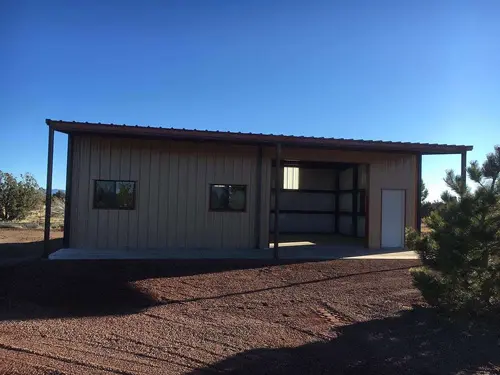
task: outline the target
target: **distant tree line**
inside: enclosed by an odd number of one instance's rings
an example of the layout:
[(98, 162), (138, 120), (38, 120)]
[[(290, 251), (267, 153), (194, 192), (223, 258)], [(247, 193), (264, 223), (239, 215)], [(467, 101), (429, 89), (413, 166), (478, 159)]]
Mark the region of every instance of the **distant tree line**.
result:
[(427, 201), (427, 200), (429, 193), (424, 182), (422, 180), (421, 182), (421, 198), (420, 207), (421, 217), (424, 218), (428, 217), (432, 214), (431, 213), (437, 210), (444, 205), (442, 201), (436, 200), (432, 202)]
[[(12, 174), (0, 170), (0, 220), (6, 221), (21, 220), (27, 217), (30, 213), (43, 207), (45, 196), (45, 189), (41, 188), (32, 174), (28, 173), (24, 174), (17, 178)], [(58, 191), (52, 195), (54, 199), (59, 199), (64, 200), (66, 194), (62, 191)]]

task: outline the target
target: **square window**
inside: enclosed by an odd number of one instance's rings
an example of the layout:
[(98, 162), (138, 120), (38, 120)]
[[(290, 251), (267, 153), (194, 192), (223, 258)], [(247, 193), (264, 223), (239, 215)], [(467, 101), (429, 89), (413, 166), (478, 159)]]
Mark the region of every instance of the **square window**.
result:
[(131, 181), (98, 180), (95, 181), (94, 196), (94, 208), (99, 209), (122, 209), (131, 210), (135, 208), (135, 182)]
[(213, 211), (244, 212), (246, 209), (246, 185), (213, 184), (210, 184), (210, 202), (209, 209)]

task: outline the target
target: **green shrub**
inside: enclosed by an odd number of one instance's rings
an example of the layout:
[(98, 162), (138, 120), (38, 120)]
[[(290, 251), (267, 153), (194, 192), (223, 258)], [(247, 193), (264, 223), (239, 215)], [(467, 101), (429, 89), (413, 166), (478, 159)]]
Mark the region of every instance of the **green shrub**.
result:
[(62, 200), (64, 201), (65, 199), (65, 192), (60, 190), (56, 191), (53, 195), (52, 193), (52, 197), (57, 199)]
[(0, 171), (0, 219), (6, 221), (19, 220), (24, 218), (32, 211), (40, 206), (43, 200), (43, 194), (37, 183), (35, 178), (29, 173), (22, 175), (18, 181), (12, 174)]
[(417, 251), (421, 259), (423, 266), (412, 270), (414, 285), (421, 290), (423, 296), (429, 304), (450, 310), (463, 311), (472, 314), (482, 314), (500, 312), (500, 147), (496, 146), (494, 153), (489, 154), (481, 167), (477, 161), (472, 161), (467, 171), (470, 179), (478, 185), (474, 192), (467, 186), (462, 176), (455, 176), (454, 171), (447, 171), (445, 181), (450, 190), (442, 194), (442, 203), (426, 220), (426, 224), (432, 230), (426, 234), (420, 234), (411, 229), (407, 230), (406, 240), (408, 247)]

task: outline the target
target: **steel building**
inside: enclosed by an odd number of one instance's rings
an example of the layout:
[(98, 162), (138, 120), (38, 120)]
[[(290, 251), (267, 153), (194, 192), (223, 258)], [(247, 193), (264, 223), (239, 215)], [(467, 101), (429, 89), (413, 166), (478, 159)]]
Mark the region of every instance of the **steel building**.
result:
[[(422, 154), (462, 154), (462, 174), (466, 161), (466, 152), (472, 150), (472, 146), (373, 141), (193, 130), (46, 120), (49, 130), (49, 153), (47, 191), (51, 191), (54, 130), (68, 134), (66, 209), (64, 233), (64, 247), (82, 249), (215, 249), (248, 249), (276, 247), (287, 241), (313, 241), (319, 238), (326, 244), (351, 243), (372, 249), (404, 247), (404, 230), (405, 226), (420, 227), (419, 209)], [(48, 200), (46, 227), (46, 241), (50, 230), (50, 200)]]

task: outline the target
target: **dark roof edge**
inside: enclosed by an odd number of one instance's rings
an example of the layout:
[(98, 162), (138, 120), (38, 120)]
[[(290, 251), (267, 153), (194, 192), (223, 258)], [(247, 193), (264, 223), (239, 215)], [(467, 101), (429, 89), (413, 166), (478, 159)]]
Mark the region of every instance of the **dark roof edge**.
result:
[(353, 139), (331, 138), (298, 136), (266, 134), (227, 132), (204, 130), (193, 130), (144, 126), (136, 126), (68, 121), (45, 119), (46, 124), (55, 130), (65, 133), (88, 133), (99, 135), (132, 136), (139, 137), (162, 138), (205, 141), (219, 141), (252, 144), (273, 144), (280, 143), (291, 146), (309, 148), (321, 148), (344, 149), (372, 151), (429, 154), (456, 154), (472, 150), (474, 146), (401, 142), (377, 141)]

